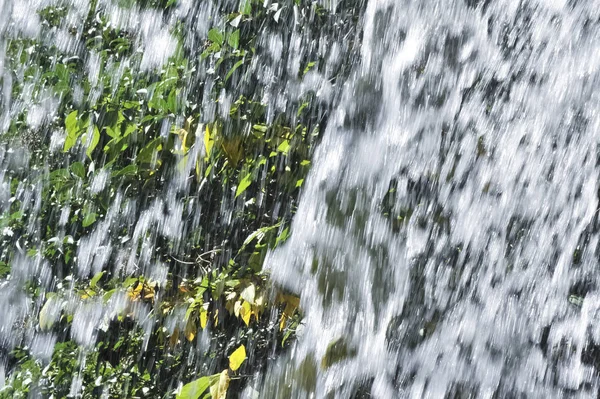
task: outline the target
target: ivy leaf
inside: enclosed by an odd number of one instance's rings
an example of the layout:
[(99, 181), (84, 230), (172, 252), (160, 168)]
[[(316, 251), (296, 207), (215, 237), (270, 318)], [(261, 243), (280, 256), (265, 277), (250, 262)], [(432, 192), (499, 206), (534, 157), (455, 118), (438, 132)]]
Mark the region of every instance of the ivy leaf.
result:
[(238, 370), (246, 358), (246, 352), (245, 347), (243, 344), (233, 352), (229, 357), (229, 366), (232, 371), (234, 371)]
[(180, 392), (176, 397), (178, 399), (196, 399), (209, 388), (211, 382), (210, 377), (205, 376), (191, 382), (183, 386)]
[(235, 198), (236, 196), (236, 198), (240, 195), (249, 187), (252, 182), (251, 177), (251, 173), (248, 173), (240, 182), (236, 190)]

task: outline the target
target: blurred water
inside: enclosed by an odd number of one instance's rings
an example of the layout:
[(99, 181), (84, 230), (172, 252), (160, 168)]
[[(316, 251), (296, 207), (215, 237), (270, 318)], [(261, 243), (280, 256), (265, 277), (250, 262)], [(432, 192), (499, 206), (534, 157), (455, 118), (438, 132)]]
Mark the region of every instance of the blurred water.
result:
[[(600, 387), (600, 296), (598, 292), (598, 140), (600, 136), (600, 6), (593, 0), (480, 0), (371, 0), (363, 2), (322, 1), (331, 10), (341, 14), (349, 4), (359, 3), (358, 27), (362, 40), (353, 48), (347, 36), (315, 37), (292, 26), (284, 39), (266, 32), (261, 44), (270, 51), (271, 61), (251, 66), (259, 82), (269, 88), (265, 94), (271, 113), (285, 111), (288, 102), (312, 90), (331, 114), (306, 182), (289, 241), (266, 259), (274, 282), (300, 294), (304, 318), (299, 341), (263, 375), (257, 375), (255, 387), (264, 398), (315, 397), (436, 398), (597, 397)], [(65, 133), (52, 128), (59, 101), (51, 92), (32, 90), (43, 71), (7, 70), (6, 47), (11, 38), (33, 37), (77, 58), (84, 19), (92, 3), (85, 0), (0, 0), (0, 129), (7, 130), (11, 120), (27, 108), (28, 125), (41, 128), (59, 153)], [(109, 268), (152, 276), (160, 284), (165, 284), (166, 266), (152, 259), (156, 234), (176, 241), (204, 218), (183, 219), (184, 205), (175, 198), (190, 191), (184, 174), (174, 170), (162, 197), (147, 202), (126, 199), (119, 193), (102, 221), (77, 243), (77, 269), (69, 272), (83, 278)], [(186, 19), (185, 47), (200, 50), (218, 3), (182, 1), (169, 14), (97, 0), (112, 24), (134, 33), (134, 52), (144, 52), (136, 71), (160, 69), (175, 49), (172, 27)], [(22, 292), (23, 283), (33, 277), (50, 292), (56, 285), (47, 262), (25, 256), (23, 248), (36, 244), (16, 241), (20, 254), (12, 262), (11, 278), (0, 285), (0, 345), (6, 352), (19, 345), (29, 346), (38, 358), (48, 360), (57, 337), (30, 325), (27, 317), (42, 307)], [(29, 217), (27, 231), (31, 237), (41, 236), (38, 214), (42, 186), (35, 179), (47, 171), (29, 169), (31, 154), (25, 148), (0, 147), (0, 212), (9, 208), (10, 172), (23, 175), (17, 195)], [(94, 344), (98, 329), (127, 305), (124, 296), (82, 304), (74, 297), (48, 308), (51, 319), (64, 307), (74, 311), (71, 338), (84, 347)], [(43, 35), (36, 9), (59, 4), (71, 5), (65, 23)], [(312, 71), (301, 82), (294, 78), (305, 53), (313, 52), (325, 59), (324, 73)], [(152, 330), (148, 306), (138, 305), (130, 313), (148, 331)], [(100, 91), (98, 58), (84, 59), (90, 80)], [(69, 207), (57, 217), (59, 240), (68, 239)], [(98, 173), (89, 190), (102, 192), (111, 177)], [(348, 80), (331, 83), (331, 74), (342, 66), (351, 70)], [(94, 102), (100, 94), (91, 89), (89, 99), (78, 98), (82, 90), (73, 80), (74, 101)], [(202, 106), (208, 119), (220, 110), (205, 95)], [(110, 234), (127, 223), (132, 235), (115, 239)], [(183, 93), (183, 99), (194, 103), (196, 93)], [(16, 84), (23, 90), (17, 99), (11, 95)], [(231, 214), (231, 201), (224, 203), (222, 212)], [(341, 66), (355, 50), (354, 63)], [(114, 76), (123, 73), (115, 62)], [(198, 71), (198, 81), (209, 71)], [(112, 253), (120, 261), (108, 262)]]
[[(599, 97), (596, 88), (600, 81), (600, 12), (593, 1), (369, 1), (362, 22), (364, 33), (361, 57), (343, 91), (343, 97), (321, 143), (296, 216), (290, 241), (268, 259), (275, 279), (300, 293), (306, 318), (301, 340), (291, 355), (272, 368), (270, 391), (263, 397), (349, 397), (360, 386), (373, 397), (452, 398), (557, 397), (598, 397), (598, 346), (600, 342), (598, 280), (598, 174), (597, 145), (600, 134)], [(343, 348), (339, 361), (324, 370), (322, 359), (335, 352), (333, 342)]]

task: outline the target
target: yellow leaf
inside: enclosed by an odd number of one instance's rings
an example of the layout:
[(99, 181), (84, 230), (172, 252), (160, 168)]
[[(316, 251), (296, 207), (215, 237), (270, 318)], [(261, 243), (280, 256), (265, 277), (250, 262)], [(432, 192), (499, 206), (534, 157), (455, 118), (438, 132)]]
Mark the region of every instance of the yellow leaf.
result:
[(178, 134), (179, 137), (181, 141), (181, 149), (185, 154), (189, 149), (186, 143), (187, 138), (188, 134), (188, 131), (184, 129), (179, 129)]
[(136, 301), (139, 300), (141, 292), (143, 288), (143, 283), (139, 282), (138, 283), (134, 289), (130, 287), (127, 291), (127, 293), (129, 297), (132, 301)]
[(187, 340), (191, 342), (195, 338), (197, 331), (196, 325), (195, 325), (194, 321), (190, 318), (187, 323), (184, 332)]
[(232, 371), (235, 371), (239, 369), (239, 368), (245, 360), (246, 358), (246, 352), (245, 347), (243, 344), (233, 352), (229, 357), (229, 366)]
[(283, 313), (281, 317), (279, 327), (281, 332), (284, 329), (285, 325), (285, 324), (287, 317), (285, 313)]
[(202, 329), (205, 329), (207, 324), (208, 317), (208, 313), (207, 310), (203, 309), (200, 312), (200, 325)]
[(210, 388), (211, 399), (226, 399), (227, 390), (229, 385), (230, 379), (227, 369), (222, 371), (219, 378)]
[(208, 123), (206, 126), (204, 138), (204, 142), (206, 155), (207, 158), (210, 157), (214, 144), (214, 140), (209, 129)]
[(177, 343), (179, 338), (179, 328), (176, 327), (172, 334), (171, 335), (169, 341), (170, 348), (173, 349)]
[(252, 313), (255, 316), (257, 323), (259, 319), (259, 315), (260, 311), (258, 306), (254, 305), (252, 305)]
[(286, 304), (280, 320), (280, 331), (284, 329), (285, 325), (287, 319), (292, 317), (298, 308), (300, 302), (300, 298), (292, 295), (283, 294), (279, 293), (277, 299), (277, 303), (281, 303)]
[(234, 303), (234, 313), (236, 317), (239, 317), (240, 315), (240, 310), (242, 306), (241, 301), (240, 302), (239, 300)]
[(252, 313), (250, 304), (248, 302), (244, 301), (241, 308), (240, 309), (240, 315), (242, 319), (247, 326), (249, 325), (250, 319)]

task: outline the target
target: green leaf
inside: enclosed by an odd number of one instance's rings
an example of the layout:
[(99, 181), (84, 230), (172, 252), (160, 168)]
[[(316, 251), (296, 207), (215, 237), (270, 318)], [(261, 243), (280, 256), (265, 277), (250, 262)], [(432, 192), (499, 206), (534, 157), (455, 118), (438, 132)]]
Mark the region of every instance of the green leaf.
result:
[(265, 125), (263, 125), (255, 124), (254, 126), (253, 124), (253, 129), (262, 133), (266, 133), (268, 129), (269, 128)]
[(176, 397), (178, 399), (195, 399), (199, 398), (201, 394), (207, 390), (211, 384), (210, 378), (205, 376), (191, 382), (183, 386), (180, 392)]
[(252, 182), (251, 176), (252, 177), (251, 173), (248, 173), (240, 182), (236, 190), (235, 198), (236, 196), (236, 198), (240, 195), (249, 187)]
[(214, 28), (209, 30), (208, 35), (208, 39), (212, 42), (221, 45), (223, 44), (223, 37), (222, 33), (218, 30)]
[(67, 135), (64, 145), (63, 151), (66, 152), (70, 150), (74, 146), (76, 142), (80, 132), (77, 121), (78, 111), (72, 111), (65, 119), (65, 127)]
[(137, 165), (133, 164), (131, 164), (117, 171), (113, 172), (112, 176), (114, 177), (129, 176), (135, 176), (137, 172)]
[(90, 285), (91, 288), (95, 288), (98, 282), (102, 277), (105, 273), (105, 271), (102, 271), (93, 276), (92, 280), (91, 278)]
[(114, 289), (107, 291), (103, 296), (103, 301), (107, 302), (117, 291), (116, 289)]
[(225, 82), (227, 82), (227, 81), (235, 71), (236, 70), (243, 64), (244, 60), (242, 60), (244, 59), (240, 60), (230, 69), (225, 78)]
[(243, 344), (231, 354), (229, 358), (229, 366), (231, 370), (235, 371), (239, 369), (239, 368), (245, 360), (246, 358), (246, 352), (245, 347)]
[(76, 162), (71, 165), (70, 169), (73, 174), (78, 177), (82, 179), (86, 178), (85, 177), (85, 166), (80, 162)]
[(290, 234), (290, 232), (289, 227), (286, 227), (280, 234), (276, 239), (275, 246), (279, 245), (280, 243), (285, 242), (288, 238)]
[(305, 68), (303, 72), (303, 76), (304, 75), (310, 71), (316, 64), (315, 62), (309, 62)]
[(250, 234), (246, 239), (243, 244), (241, 249), (240, 250), (244, 249), (246, 245), (247, 245), (255, 239), (258, 239), (259, 244), (265, 234), (272, 230), (280, 227), (282, 223), (281, 221), (275, 225), (263, 227)]
[(229, 35), (229, 36), (227, 40), (229, 45), (230, 46), (235, 49), (237, 49), (239, 45), (239, 41), (240, 33), (239, 28)]
[(289, 145), (289, 140), (283, 140), (279, 146), (278, 145), (277, 151), (287, 154), (289, 150), (290, 144)]
[(84, 218), (82, 224), (83, 227), (87, 227), (93, 224), (96, 220), (97, 214), (95, 213), (88, 213)]
[(86, 150), (86, 154), (91, 160), (91, 154), (98, 144), (100, 140), (100, 134), (99, 130), (97, 126), (94, 126), (93, 129), (91, 142)]
[(242, 0), (240, 3), (240, 12), (245, 15), (251, 15), (252, 11), (252, 7), (251, 0)]

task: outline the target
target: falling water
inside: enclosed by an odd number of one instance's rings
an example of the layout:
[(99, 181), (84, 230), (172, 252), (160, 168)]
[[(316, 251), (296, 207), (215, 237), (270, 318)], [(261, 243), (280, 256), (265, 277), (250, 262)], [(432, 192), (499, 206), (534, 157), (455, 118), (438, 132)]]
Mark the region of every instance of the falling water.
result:
[[(364, 36), (359, 57), (320, 146), (293, 225), (294, 234), (285, 247), (274, 252), (269, 260), (275, 279), (301, 293), (305, 322), (300, 341), (289, 357), (272, 368), (270, 396), (315, 397), (348, 397), (363, 386), (374, 397), (457, 397), (595, 397), (598, 393), (599, 298), (597, 293), (598, 195), (597, 141), (600, 136), (599, 97), (595, 88), (600, 78), (600, 14), (591, 1), (499, 1), (495, 2), (425, 1), (369, 1), (362, 21)], [(335, 363), (326, 360), (335, 354)]]
[[(263, 372), (256, 372), (244, 394), (258, 391), (263, 398), (335, 397), (420, 398), (596, 397), (600, 391), (600, 305), (598, 265), (598, 141), (600, 133), (600, 7), (592, 0), (437, 0), (427, 1), (387, 0), (321, 2), (338, 18), (330, 30), (300, 30), (299, 21), (306, 17), (289, 1), (277, 6), (288, 10), (289, 32), (282, 36), (266, 31), (260, 41), (268, 58), (253, 63), (250, 70), (264, 86), (269, 115), (292, 110), (290, 104), (309, 92), (315, 93), (327, 120), (295, 213), (289, 240), (268, 254), (266, 264), (274, 283), (300, 295), (303, 320), (295, 343)], [(174, 26), (185, 20), (185, 50), (200, 52), (218, 2), (182, 1), (166, 14), (107, 0), (0, 0), (0, 132), (8, 130), (13, 119), (27, 109), (27, 124), (45, 132), (59, 157), (66, 137), (55, 125), (59, 102), (53, 93), (32, 90), (44, 71), (8, 71), (7, 45), (16, 37), (34, 38), (76, 58), (81, 52), (76, 40), (82, 33), (81, 22), (94, 2), (100, 4), (111, 24), (133, 33), (134, 55), (110, 66), (117, 85), (128, 61), (140, 73), (160, 69), (175, 52)], [(153, 257), (157, 235), (173, 240), (177, 250), (185, 251), (178, 239), (200, 224), (212, 222), (199, 215), (189, 218), (194, 202), (184, 205), (179, 199), (191, 189), (183, 171), (173, 170), (159, 198), (135, 200), (118, 191), (105, 215), (77, 244), (77, 270), (65, 271), (63, 278), (87, 277), (107, 269), (127, 274), (141, 272), (164, 285), (168, 266)], [(48, 171), (32, 168), (35, 154), (24, 147), (0, 146), (0, 211), (6, 211), (11, 203), (9, 170), (23, 177), (18, 190), (30, 242), (10, 241), (18, 250), (12, 262), (11, 277), (0, 284), (0, 348), (7, 352), (25, 344), (39, 358), (48, 360), (59, 337), (27, 324), (27, 315), (39, 312), (43, 302), (24, 295), (23, 284), (33, 277), (49, 291), (56, 286), (49, 263), (24, 255), (44, 227), (38, 219), (42, 186), (35, 179)], [(92, 347), (104, 325), (128, 304), (125, 295), (83, 303), (74, 294), (62, 304), (73, 312), (71, 338), (84, 347)], [(71, 81), (73, 102), (94, 102), (106, 82), (97, 82), (99, 59), (91, 56), (84, 60), (92, 87), (86, 99), (77, 81)], [(203, 92), (181, 92), (182, 102), (197, 102), (206, 119), (227, 111), (227, 95), (217, 106), (208, 100), (209, 86)], [(60, 3), (70, 6), (63, 24), (48, 31), (33, 10)], [(316, 53), (325, 66), (296, 79), (301, 58)], [(68, 242), (69, 207), (54, 216), (60, 242)], [(130, 310), (143, 329), (151, 331), (150, 308), (141, 305)], [(111, 176), (98, 172), (88, 190), (101, 193)], [(225, 193), (221, 212), (231, 218), (235, 202)], [(56, 319), (60, 311), (58, 303), (45, 311)], [(199, 70), (193, 79), (204, 80), (211, 71)], [(125, 236), (114, 236), (122, 225), (131, 229)], [(76, 395), (82, 383), (74, 379), (71, 392)], [(4, 229), (5, 245), (14, 232)], [(59, 60), (47, 60), (51, 69)], [(10, 94), (19, 85), (19, 97)]]

